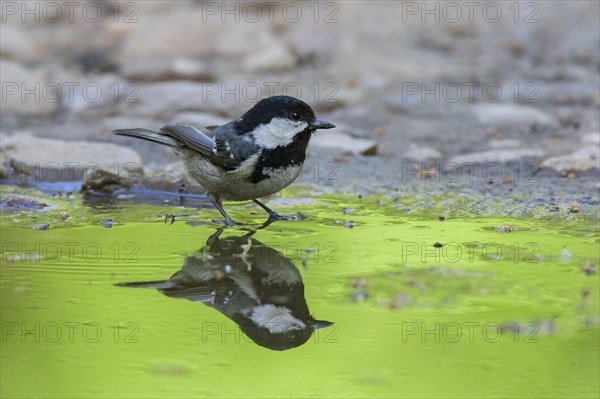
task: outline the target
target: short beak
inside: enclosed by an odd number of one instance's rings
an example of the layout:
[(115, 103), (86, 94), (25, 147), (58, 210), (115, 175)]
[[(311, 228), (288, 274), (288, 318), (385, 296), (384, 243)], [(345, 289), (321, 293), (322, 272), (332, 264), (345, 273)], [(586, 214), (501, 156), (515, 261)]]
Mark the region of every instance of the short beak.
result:
[(336, 128), (334, 127), (336, 126), (329, 122), (318, 119), (316, 119), (308, 126), (312, 129), (327, 129)]
[(314, 331), (315, 330), (326, 328), (329, 327), (334, 324), (333, 322), (318, 320), (314, 320), (310, 325)]

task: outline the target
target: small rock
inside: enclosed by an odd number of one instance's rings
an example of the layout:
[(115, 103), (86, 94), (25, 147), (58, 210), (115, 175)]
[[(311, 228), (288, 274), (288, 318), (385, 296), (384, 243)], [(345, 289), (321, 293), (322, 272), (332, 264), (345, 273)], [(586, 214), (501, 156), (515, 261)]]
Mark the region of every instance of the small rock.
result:
[[(0, 59), (0, 69), (2, 72), (2, 107), (0, 107), (0, 115), (5, 116), (14, 114), (32, 116), (50, 116), (58, 111), (60, 103), (60, 96), (61, 92), (56, 87), (56, 83), (51, 83), (50, 78), (47, 73), (40, 70), (26, 68), (21, 64), (3, 59)], [(23, 102), (23, 88), (38, 94), (27, 96), (28, 100)], [(3, 36), (2, 42), (4, 46), (5, 39)]]
[(221, 31), (226, 25), (221, 23), (220, 19), (216, 16), (209, 18), (205, 15), (200, 7), (194, 8), (184, 8), (177, 10), (171, 10), (143, 15), (143, 23), (131, 24), (134, 29), (124, 42), (121, 52), (131, 59), (147, 57), (149, 55), (155, 56), (174, 57), (186, 56), (190, 57), (208, 55), (215, 50), (215, 42)]
[(328, 132), (326, 133), (320, 133), (313, 136), (310, 142), (311, 148), (321, 149), (325, 149), (335, 153), (348, 154), (354, 153), (364, 155), (377, 155), (377, 142), (373, 140), (353, 137), (345, 133), (339, 132)]
[(205, 190), (188, 174), (183, 161), (179, 161), (167, 165), (161, 170), (151, 176), (145, 176), (134, 185), (138, 188), (169, 192), (178, 192), (182, 185), (185, 186), (185, 192), (192, 194), (204, 194)]
[(420, 161), (421, 160), (434, 159), (438, 159), (442, 157), (442, 154), (437, 150), (433, 148), (424, 146), (418, 146), (411, 143), (407, 151), (404, 155), (404, 158), (409, 159)]
[(212, 81), (216, 79), (208, 70), (205, 64), (198, 60), (190, 58), (182, 57), (173, 59), (169, 58), (153, 56), (140, 58), (125, 64), (122, 71), (122, 75), (128, 79), (145, 82), (152, 82), (174, 80), (207, 81)]
[(83, 72), (88, 73), (94, 73), (117, 72), (117, 65), (108, 52), (90, 50), (81, 52), (73, 56), (72, 62), (80, 67)]
[(543, 168), (553, 169), (561, 173), (576, 171), (585, 171), (596, 168), (596, 169), (600, 169), (600, 158), (598, 146), (587, 146), (567, 155), (556, 156), (544, 160), (540, 163), (540, 167)]
[(553, 116), (547, 113), (532, 107), (523, 105), (496, 103), (494, 104), (487, 103), (483, 104), (475, 104), (472, 109), (480, 123), (487, 125), (528, 128), (534, 125), (549, 126), (558, 126), (558, 120)]
[(592, 144), (597, 145), (595, 146), (600, 146), (600, 131), (595, 131), (597, 132), (591, 132), (583, 135), (582, 140), (583, 143)]
[(129, 174), (125, 173), (121, 174), (113, 172), (109, 170), (100, 167), (88, 171), (84, 174), (81, 188), (81, 192), (85, 193), (91, 191), (110, 194), (121, 189), (128, 189), (133, 185), (134, 181)]
[(47, 230), (51, 227), (50, 226), (49, 224), (42, 223), (44, 224), (36, 224), (32, 226), (32, 229), (38, 231), (42, 231)]
[(596, 270), (597, 269), (595, 265), (588, 261), (584, 264), (583, 268), (584, 272), (588, 277), (592, 275)]
[(298, 23), (290, 24), (289, 29), (285, 36), (286, 42), (290, 44), (295, 54), (298, 54), (303, 61), (309, 62), (316, 58), (319, 59), (326, 59), (337, 50), (339, 42), (338, 37), (339, 31), (331, 24), (315, 24), (303, 18)]
[(249, 72), (276, 71), (281, 71), (293, 68), (296, 64), (297, 61), (295, 56), (285, 44), (281, 43), (276, 43), (268, 46), (254, 54), (250, 55), (242, 64), (243, 69)]
[(226, 115), (240, 115), (251, 106), (242, 102), (232, 103), (224, 101), (222, 87), (235, 90), (235, 82), (224, 82), (220, 85), (214, 84), (179, 81), (170, 81), (140, 85), (136, 97), (139, 101), (135, 103), (128, 103), (124, 112), (131, 116), (142, 116), (150, 118), (170, 118), (181, 111), (198, 111)]
[(535, 149), (516, 149), (500, 149), (487, 151), (475, 152), (456, 156), (450, 159), (449, 163), (454, 163), (463, 164), (481, 162), (479, 163), (487, 162), (508, 163), (506, 162), (514, 161), (525, 158), (538, 158), (544, 155), (543, 150)]
[(49, 139), (32, 136), (22, 132), (18, 132), (10, 136), (1, 135), (0, 158), (0, 164), (5, 165), (10, 164), (19, 166), (13, 172), (20, 175), (26, 173), (37, 181), (50, 181), (54, 182), (67, 181), (75, 181), (95, 176), (96, 170), (107, 170), (122, 176), (128, 176), (141, 172), (142, 168), (142, 162), (140, 156), (133, 150), (113, 144), (97, 142)]
[(3, 212), (10, 211), (16, 211), (39, 210), (44, 209), (47, 205), (47, 204), (40, 202), (36, 199), (25, 195), (7, 194), (2, 194), (0, 197), (0, 208)]

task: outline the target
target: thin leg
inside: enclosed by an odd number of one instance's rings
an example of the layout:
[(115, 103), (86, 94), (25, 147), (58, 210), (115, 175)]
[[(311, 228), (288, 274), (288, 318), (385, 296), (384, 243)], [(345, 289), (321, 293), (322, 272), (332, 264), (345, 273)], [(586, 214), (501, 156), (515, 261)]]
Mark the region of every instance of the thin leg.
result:
[(225, 223), (229, 226), (235, 226), (236, 224), (227, 214), (223, 208), (221, 202), (221, 200), (216, 197), (212, 195), (209, 195), (208, 198), (221, 214), (224, 218), (225, 219)]

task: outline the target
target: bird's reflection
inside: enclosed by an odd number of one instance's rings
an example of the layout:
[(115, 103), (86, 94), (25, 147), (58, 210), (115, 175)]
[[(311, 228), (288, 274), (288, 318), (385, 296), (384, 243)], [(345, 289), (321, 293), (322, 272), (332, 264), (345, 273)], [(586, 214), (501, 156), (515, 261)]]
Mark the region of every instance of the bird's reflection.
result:
[(285, 350), (299, 346), (308, 341), (314, 330), (331, 326), (333, 322), (317, 320), (311, 315), (306, 303), (303, 280), (296, 266), (279, 252), (251, 237), (253, 232), (243, 236), (220, 238), (223, 230), (219, 230), (208, 239), (205, 247), (194, 255), (186, 257), (182, 269), (168, 279), (160, 281), (120, 283), (119, 286), (139, 288), (155, 288), (167, 296), (174, 298), (181, 298), (196, 302), (200, 302), (217, 310), (239, 325), (242, 331), (257, 344), (273, 350)]

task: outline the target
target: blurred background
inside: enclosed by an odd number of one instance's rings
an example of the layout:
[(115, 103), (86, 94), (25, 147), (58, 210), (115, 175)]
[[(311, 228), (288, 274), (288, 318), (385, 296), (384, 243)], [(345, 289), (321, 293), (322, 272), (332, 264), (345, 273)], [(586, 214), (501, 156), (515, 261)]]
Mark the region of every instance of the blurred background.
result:
[[(1, 65), (2, 95), (2, 162), (20, 161), (29, 166), (36, 163), (95, 162), (105, 165), (133, 163), (150, 172), (162, 171), (179, 182), (186, 177), (169, 175), (178, 169), (177, 158), (168, 149), (111, 135), (112, 129), (130, 127), (158, 128), (172, 122), (190, 123), (198, 126), (219, 124), (239, 116), (261, 98), (282, 94), (298, 97), (310, 104), (321, 118), (332, 121), (340, 128), (316, 135), (309, 150), (309, 162), (336, 161), (341, 179), (337, 190), (356, 190), (369, 185), (394, 184), (402, 174), (405, 162), (416, 162), (421, 174), (435, 168), (436, 162), (511, 162), (527, 160), (555, 175), (588, 173), (598, 168), (599, 88), (599, 5), (597, 1), (557, 2), (376, 2), (339, 1), (262, 3), (258, 2), (163, 1), (27, 2), (3, 1), (2, 6)], [(55, 140), (81, 140), (75, 151)], [(29, 135), (49, 141), (32, 140)]]

